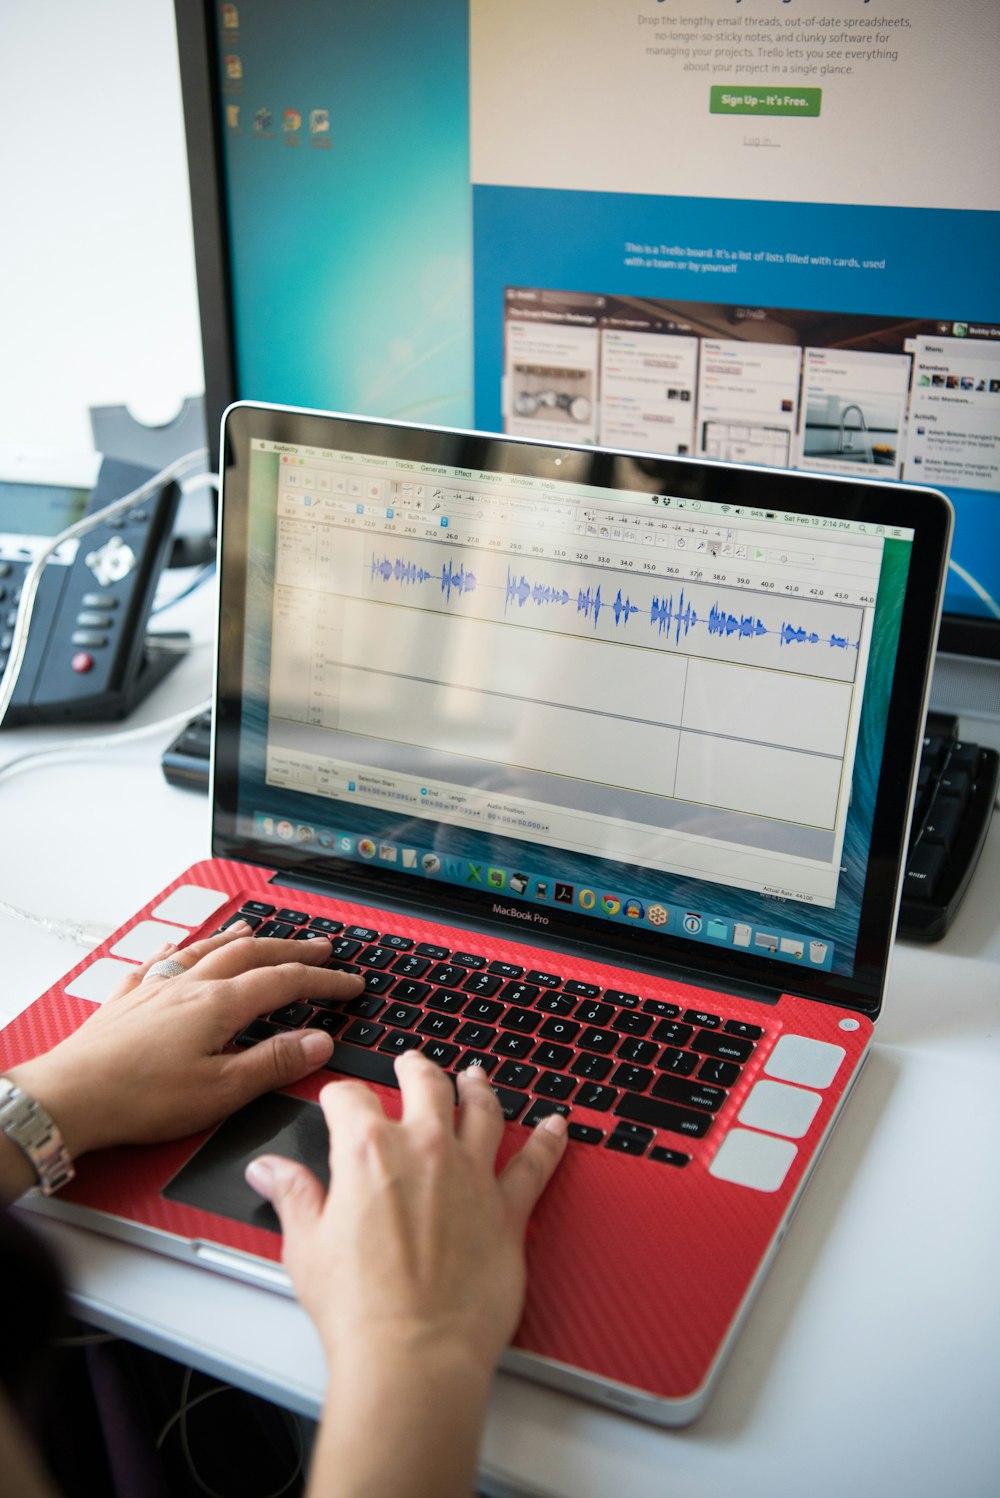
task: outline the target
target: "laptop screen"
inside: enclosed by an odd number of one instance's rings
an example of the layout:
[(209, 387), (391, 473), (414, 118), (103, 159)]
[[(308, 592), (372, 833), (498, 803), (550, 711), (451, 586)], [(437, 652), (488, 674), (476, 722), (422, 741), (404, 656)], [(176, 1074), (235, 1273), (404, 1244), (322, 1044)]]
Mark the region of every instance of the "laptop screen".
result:
[[(783, 967), (775, 981), (796, 989), (801, 974), (855, 976), (874, 820), (915, 533), (897, 499), (881, 520), (857, 500), (858, 485), (806, 480), (804, 489), (744, 470), (604, 456), (567, 449), (417, 432), (408, 445), (406, 428), (315, 418), (312, 432), (267, 431), (245, 436), (246, 555), (241, 724), (235, 833), (281, 865), (342, 868), (444, 906), (471, 893), (485, 914), (542, 937), (570, 920), (613, 942), (734, 968)], [(908, 779), (914, 735), (898, 774)]]

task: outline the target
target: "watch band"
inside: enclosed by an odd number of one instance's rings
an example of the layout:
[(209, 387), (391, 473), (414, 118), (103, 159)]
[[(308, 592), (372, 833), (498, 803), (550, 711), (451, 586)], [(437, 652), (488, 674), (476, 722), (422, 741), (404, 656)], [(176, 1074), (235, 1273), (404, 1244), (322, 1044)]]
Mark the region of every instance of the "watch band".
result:
[(0, 1131), (21, 1149), (29, 1160), (38, 1177), (38, 1184), (44, 1195), (51, 1195), (73, 1178), (75, 1171), (60, 1131), (45, 1109), (8, 1078), (4, 1077), (0, 1079)]

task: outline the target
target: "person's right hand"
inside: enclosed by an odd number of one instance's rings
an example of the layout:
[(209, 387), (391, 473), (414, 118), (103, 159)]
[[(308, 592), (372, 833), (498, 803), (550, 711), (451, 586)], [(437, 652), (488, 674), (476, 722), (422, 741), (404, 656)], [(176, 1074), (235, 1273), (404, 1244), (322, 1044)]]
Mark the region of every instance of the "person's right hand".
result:
[(474, 1066), (458, 1074), (458, 1111), (450, 1079), (430, 1060), (413, 1050), (395, 1062), (404, 1108), (399, 1122), (388, 1120), (374, 1092), (360, 1082), (338, 1081), (325, 1087), (319, 1097), (330, 1131), (331, 1185), (327, 1194), (309, 1169), (275, 1156), (260, 1157), (247, 1170), (248, 1181), (272, 1202), (284, 1231), (284, 1262), (299, 1298), (317, 1326), (331, 1366), (360, 1349), (383, 1360), (419, 1363), (430, 1350), (488, 1379), (518, 1325), (525, 1291), (524, 1237), (528, 1217), (565, 1152), (567, 1122), (556, 1113), (543, 1120), (497, 1176), (494, 1162), (505, 1125), (500, 1107), (482, 1069)]

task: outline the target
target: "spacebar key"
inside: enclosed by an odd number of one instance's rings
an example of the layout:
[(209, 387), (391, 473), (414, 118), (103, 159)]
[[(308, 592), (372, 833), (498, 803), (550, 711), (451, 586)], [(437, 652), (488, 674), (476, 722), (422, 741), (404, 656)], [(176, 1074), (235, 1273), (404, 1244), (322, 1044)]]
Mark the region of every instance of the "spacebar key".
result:
[(614, 1110), (615, 1115), (660, 1129), (698, 1138), (705, 1136), (713, 1120), (711, 1116), (683, 1108), (645, 1096), (630, 1094), (624, 1096)]
[(392, 1055), (378, 1052), (347, 1044), (336, 1044), (333, 1053), (324, 1069), (367, 1081), (398, 1088)]

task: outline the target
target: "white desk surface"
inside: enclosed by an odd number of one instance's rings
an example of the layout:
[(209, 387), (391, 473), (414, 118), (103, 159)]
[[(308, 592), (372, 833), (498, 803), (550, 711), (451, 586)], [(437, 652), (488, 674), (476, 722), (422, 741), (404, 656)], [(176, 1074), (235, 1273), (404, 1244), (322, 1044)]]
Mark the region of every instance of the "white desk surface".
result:
[[(663, 1432), (503, 1374), (498, 1378), (483, 1442), (482, 1490), (499, 1498), (520, 1494), (693, 1498), (872, 1495), (938, 1498), (942, 1490), (971, 1498), (997, 1493), (1000, 1447), (996, 1400), (1000, 1380), (1000, 920), (1000, 828), (995, 817), (983, 863), (956, 922), (944, 942), (930, 949), (901, 943), (874, 1051), (702, 1421), (684, 1431)], [(207, 798), (167, 786), (158, 768), (165, 736), (70, 764), (49, 764), (0, 780), (0, 899), (38, 913), (93, 920), (111, 928), (208, 848)], [(323, 1388), (322, 1357), (309, 1323), (292, 1301), (72, 1228), (46, 1222), (44, 1230), (61, 1252), (81, 1317), (304, 1412), (315, 1414)], [(0, 1022), (10, 1018), (79, 959), (80, 949), (11, 917), (0, 916), (3, 951)], [(131, 722), (151, 721), (208, 696), (211, 652), (203, 650), (180, 666)], [(21, 749), (52, 742), (50, 731), (31, 729), (0, 734), (0, 763)]]

